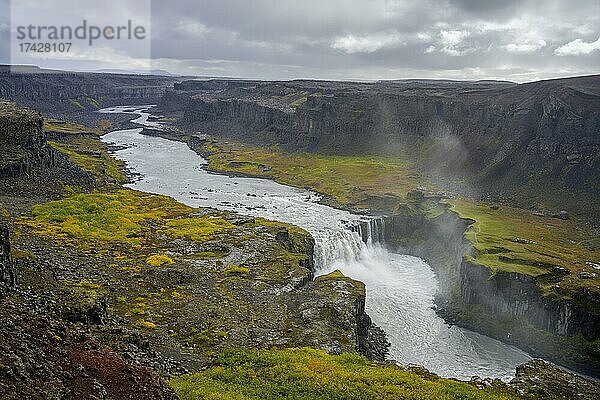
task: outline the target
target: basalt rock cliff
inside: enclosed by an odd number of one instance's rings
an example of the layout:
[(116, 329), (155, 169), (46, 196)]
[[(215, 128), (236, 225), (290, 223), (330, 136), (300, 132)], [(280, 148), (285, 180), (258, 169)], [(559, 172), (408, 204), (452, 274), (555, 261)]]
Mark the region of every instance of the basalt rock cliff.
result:
[(110, 106), (124, 104), (152, 104), (158, 102), (161, 97), (167, 93), (180, 78), (165, 76), (75, 72), (41, 69), (37, 67), (25, 66), (12, 66), (0, 65), (0, 98), (13, 101), (23, 106), (31, 107), (51, 117), (86, 122), (92, 121), (98, 117), (92, 114), (97, 109)]
[(17, 176), (26, 173), (35, 167), (42, 167), (51, 165), (54, 161), (54, 154), (51, 148), (46, 144), (46, 136), (43, 130), (43, 120), (41, 115), (31, 110), (15, 107), (13, 103), (2, 102), (0, 106), (0, 144), (3, 150), (0, 165), (0, 176)]

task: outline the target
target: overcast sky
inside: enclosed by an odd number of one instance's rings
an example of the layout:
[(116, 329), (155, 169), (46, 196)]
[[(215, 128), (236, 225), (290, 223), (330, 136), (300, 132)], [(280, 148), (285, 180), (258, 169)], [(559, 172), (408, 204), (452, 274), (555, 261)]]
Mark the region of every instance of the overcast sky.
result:
[[(302, 0), (185, 0), (153, 1), (150, 9), (148, 1), (105, 0), (96, 4), (70, 0), (13, 0), (13, 11), (8, 0), (0, 0), (0, 61), (9, 62), (9, 38), (15, 27), (14, 9), (18, 3), (19, 15), (53, 24), (65, 17), (66, 9), (72, 25), (84, 18), (99, 25), (120, 23), (128, 18), (146, 27), (151, 36), (147, 47), (140, 42), (126, 45), (104, 41), (73, 54), (15, 57), (11, 59), (55, 68), (78, 69), (113, 68), (141, 68), (164, 69), (174, 73), (268, 79), (313, 78), (328, 79), (361, 79), (443, 78), (458, 79), (506, 79), (520, 82), (546, 78), (600, 73), (600, 0), (532, 1), (516, 0), (414, 0)], [(9, 15), (13, 13), (12, 27)]]

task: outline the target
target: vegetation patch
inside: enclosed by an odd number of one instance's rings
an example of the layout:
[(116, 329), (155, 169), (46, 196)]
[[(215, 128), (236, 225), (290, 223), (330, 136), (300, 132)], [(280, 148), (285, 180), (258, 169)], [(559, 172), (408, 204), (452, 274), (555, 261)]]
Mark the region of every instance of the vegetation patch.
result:
[(250, 273), (250, 269), (249, 268), (236, 265), (230, 265), (226, 266), (223, 273), (227, 276), (244, 276), (249, 274)]
[(357, 207), (368, 207), (370, 196), (391, 196), (405, 197), (408, 192), (418, 186), (418, 180), (409, 163), (396, 157), (368, 156), (335, 156), (306, 153), (287, 153), (276, 147), (261, 148), (245, 144), (229, 142), (206, 142), (201, 150), (208, 154), (209, 169), (214, 171), (236, 173), (269, 178), (286, 185), (311, 189), (331, 197), (341, 204), (350, 204)]
[(306, 348), (299, 349), (269, 350), (233, 350), (218, 356), (215, 365), (203, 371), (188, 375), (180, 376), (170, 380), (171, 385), (182, 400), (213, 399), (259, 400), (280, 399), (326, 400), (333, 399), (395, 399), (441, 400), (446, 399), (513, 399), (518, 398), (511, 389), (498, 382), (483, 390), (466, 383), (448, 379), (442, 379), (430, 374), (423, 374), (392, 364), (376, 364), (356, 354), (330, 355), (323, 351)]
[(504, 206), (500, 207), (463, 200), (453, 200), (449, 202), (452, 210), (462, 217), (475, 220), (465, 235), (477, 252), (470, 260), (483, 265), (494, 271), (514, 272), (539, 278), (538, 282), (545, 291), (554, 290), (559, 280), (562, 296), (585, 287), (600, 294), (600, 281), (599, 277), (582, 279), (579, 274), (583, 272), (592, 272), (587, 262), (600, 259), (600, 239), (584, 229), (575, 221), (534, 215), (528, 211)]
[(148, 321), (144, 319), (140, 319), (135, 323), (139, 326), (146, 329), (152, 329), (156, 328), (156, 324), (150, 321)]
[(191, 217), (196, 210), (165, 196), (151, 195), (136, 191), (124, 189), (113, 193), (90, 193), (76, 194), (72, 192), (66, 198), (34, 206), (30, 218), (23, 219), (19, 223), (33, 229), (34, 233), (55, 239), (68, 241), (79, 247), (88, 247), (99, 246), (104, 249), (112, 244), (124, 244), (131, 247), (138, 248), (157, 231), (174, 238), (186, 237), (192, 240), (206, 241), (231, 225), (219, 216), (210, 214), (200, 217)]
[(50, 133), (64, 134), (73, 135), (88, 134), (101, 135), (107, 132), (113, 125), (110, 120), (102, 119), (96, 121), (96, 127), (90, 127), (80, 124), (72, 122), (53, 119), (44, 119), (44, 131)]
[(170, 220), (165, 223), (166, 228), (162, 232), (171, 237), (176, 238), (184, 238), (198, 242), (204, 242), (210, 239), (216, 234), (229, 229), (233, 229), (234, 225), (230, 223), (226, 220), (217, 216), (202, 216), (204, 217), (185, 218)]
[(69, 99), (70, 104), (79, 109), (84, 109), (84, 108), (78, 99)]
[(170, 257), (166, 255), (162, 254), (155, 254), (157, 255), (152, 255), (147, 258), (146, 263), (151, 266), (155, 267), (165, 265), (165, 264), (170, 265), (175, 263), (175, 261)]
[(106, 145), (97, 139), (92, 137), (78, 136), (60, 142), (52, 141), (48, 141), (49, 145), (68, 156), (71, 161), (76, 164), (82, 169), (91, 173), (100, 181), (109, 181), (113, 183), (121, 184), (127, 182), (127, 178), (123, 172), (124, 168), (124, 163), (111, 157), (106, 149)]
[(30, 251), (26, 250), (15, 249), (11, 249), (11, 254), (13, 259), (17, 260), (18, 259), (26, 259), (35, 260), (36, 258), (34, 253)]
[(12, 219), (11, 218), (11, 216), (8, 210), (2, 206), (2, 204), (0, 201), (0, 218), (8, 220)]

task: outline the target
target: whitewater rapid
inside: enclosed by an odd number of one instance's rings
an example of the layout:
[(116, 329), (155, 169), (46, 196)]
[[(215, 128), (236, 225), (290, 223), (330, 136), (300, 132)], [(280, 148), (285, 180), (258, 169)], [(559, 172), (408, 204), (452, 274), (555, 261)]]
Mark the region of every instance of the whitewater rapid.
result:
[[(474, 375), (508, 380), (513, 377), (516, 366), (531, 359), (527, 354), (516, 348), (490, 338), (456, 326), (449, 326), (433, 310), (437, 282), (431, 267), (419, 258), (391, 253), (379, 245), (375, 228), (368, 234), (371, 239), (364, 243), (360, 234), (350, 229), (371, 218), (319, 204), (320, 197), (312, 192), (283, 185), (264, 179), (236, 177), (210, 173), (205, 170), (206, 161), (183, 143), (140, 134), (142, 128), (112, 131), (104, 136), (102, 140), (115, 146), (114, 156), (124, 162), (137, 179), (126, 186), (139, 190), (170, 196), (181, 202), (194, 207), (209, 207), (291, 223), (307, 230), (315, 239), (315, 263), (318, 275), (339, 269), (346, 275), (364, 282), (367, 289), (366, 310), (374, 322), (385, 330), (391, 343), (389, 358), (403, 364), (418, 364), (442, 376), (467, 380)], [(133, 122), (143, 126), (157, 126), (158, 122), (149, 120), (148, 106), (143, 108), (117, 107), (101, 110), (107, 113), (129, 113), (139, 115)]]

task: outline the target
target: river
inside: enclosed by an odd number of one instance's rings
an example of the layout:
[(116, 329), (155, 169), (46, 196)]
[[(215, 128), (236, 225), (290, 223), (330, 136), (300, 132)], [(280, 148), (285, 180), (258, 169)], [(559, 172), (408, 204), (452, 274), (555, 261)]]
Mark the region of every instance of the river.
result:
[[(468, 379), (474, 375), (509, 380), (514, 376), (516, 366), (531, 359), (523, 351), (488, 337), (447, 323), (436, 314), (433, 308), (437, 282), (431, 267), (419, 258), (389, 252), (374, 241), (363, 242), (358, 233), (350, 231), (349, 227), (369, 218), (319, 204), (320, 197), (316, 193), (279, 184), (270, 180), (229, 176), (207, 172), (204, 168), (207, 162), (184, 143), (140, 134), (142, 128), (113, 131), (103, 136), (102, 141), (117, 146), (112, 155), (126, 163), (127, 167), (136, 177), (135, 181), (125, 186), (138, 190), (170, 196), (181, 202), (194, 207), (209, 207), (291, 223), (307, 230), (315, 239), (315, 263), (318, 275), (339, 269), (346, 275), (364, 282), (367, 288), (366, 310), (374, 322), (385, 330), (391, 343), (389, 358), (403, 364), (419, 364), (440, 376)], [(132, 122), (145, 126), (157, 126), (157, 122), (148, 120), (148, 108), (116, 107), (100, 110), (106, 113), (128, 113), (138, 115)]]

